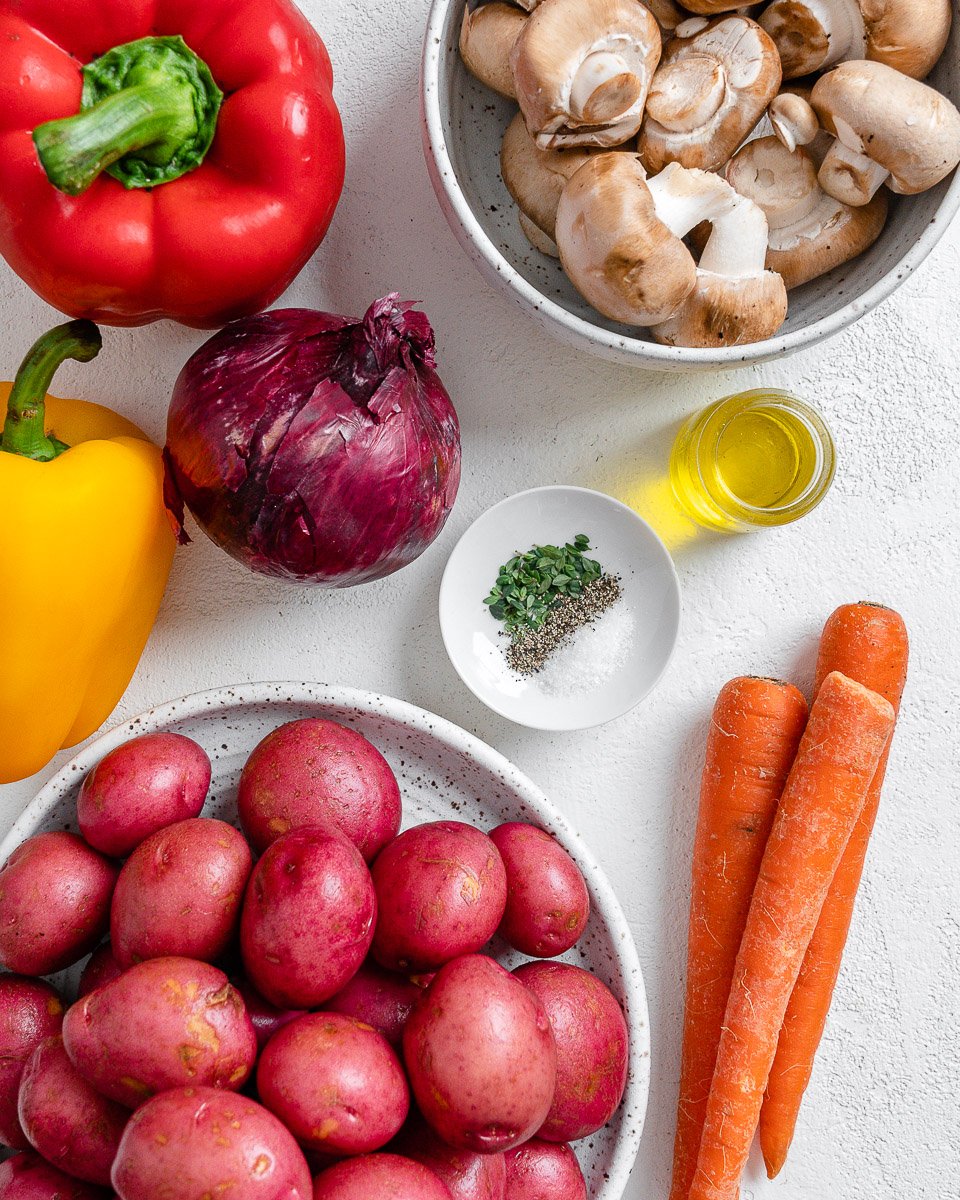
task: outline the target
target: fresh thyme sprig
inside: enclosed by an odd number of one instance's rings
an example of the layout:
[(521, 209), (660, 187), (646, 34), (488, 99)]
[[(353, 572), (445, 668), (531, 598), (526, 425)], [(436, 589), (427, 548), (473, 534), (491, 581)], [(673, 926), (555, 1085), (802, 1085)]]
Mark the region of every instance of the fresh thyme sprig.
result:
[(564, 597), (578, 597), (586, 585), (600, 578), (602, 569), (599, 563), (584, 556), (590, 548), (588, 535), (580, 534), (563, 546), (536, 546), (524, 554), (517, 554), (499, 569), (496, 583), (484, 601), (494, 618), (502, 622), (511, 634), (527, 629), (537, 629), (541, 627), (551, 609)]

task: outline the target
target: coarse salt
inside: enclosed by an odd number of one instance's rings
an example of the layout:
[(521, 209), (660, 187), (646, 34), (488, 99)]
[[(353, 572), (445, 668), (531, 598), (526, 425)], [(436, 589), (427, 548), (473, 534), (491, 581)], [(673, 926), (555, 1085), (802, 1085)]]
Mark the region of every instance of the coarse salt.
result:
[(616, 603), (594, 622), (579, 629), (551, 655), (543, 667), (533, 678), (540, 690), (551, 696), (566, 697), (595, 690), (610, 679), (622, 664), (625, 651), (633, 639), (635, 628), (634, 616), (624, 604)]

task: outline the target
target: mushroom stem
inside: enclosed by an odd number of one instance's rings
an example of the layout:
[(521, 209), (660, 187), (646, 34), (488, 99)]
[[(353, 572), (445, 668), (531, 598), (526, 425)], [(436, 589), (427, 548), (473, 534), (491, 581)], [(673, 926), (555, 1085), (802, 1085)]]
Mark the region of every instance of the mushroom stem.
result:
[(711, 233), (704, 248), (699, 265), (701, 271), (738, 279), (760, 275), (764, 270), (768, 237), (768, 222), (762, 210), (752, 201), (735, 193), (728, 209), (714, 220)]
[(816, 168), (807, 153), (788, 150), (778, 139), (768, 136), (753, 140), (745, 144), (728, 164), (725, 173), (726, 179), (738, 193), (752, 200), (764, 211), (771, 231), (794, 227), (803, 222), (813, 213), (823, 195), (818, 185)]
[(820, 185), (827, 194), (843, 203), (856, 207), (868, 205), (885, 181), (892, 183), (889, 171), (864, 154), (850, 147), (838, 139), (834, 143), (821, 164), (818, 176)]
[(704, 55), (690, 55), (684, 60), (675, 61), (666, 65), (656, 74), (648, 96), (646, 110), (650, 117), (671, 132), (689, 132), (706, 125), (717, 113), (725, 97), (726, 85), (723, 69), (715, 57)]
[(703, 221), (714, 222), (729, 209), (735, 196), (733, 190), (720, 176), (695, 169), (684, 168), (676, 163), (670, 163), (659, 174), (647, 180), (647, 185), (653, 198), (657, 216), (677, 238), (682, 238)]
[(603, 123), (613, 121), (634, 106), (643, 94), (643, 85), (620, 54), (610, 51), (596, 51), (587, 55), (573, 77), (570, 93), (571, 113), (588, 123)]

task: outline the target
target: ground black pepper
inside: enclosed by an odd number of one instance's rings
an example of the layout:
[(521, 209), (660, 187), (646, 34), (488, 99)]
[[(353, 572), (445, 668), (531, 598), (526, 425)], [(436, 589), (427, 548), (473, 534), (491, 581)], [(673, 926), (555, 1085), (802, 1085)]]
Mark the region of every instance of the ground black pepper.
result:
[[(542, 625), (535, 629), (527, 627), (514, 630), (511, 643), (505, 654), (509, 666), (520, 674), (531, 675), (540, 671), (550, 656), (580, 628), (591, 623), (622, 597), (622, 590), (619, 577), (604, 573), (597, 579), (585, 585), (579, 595), (563, 597), (551, 607)], [(503, 636), (512, 636), (504, 632)]]

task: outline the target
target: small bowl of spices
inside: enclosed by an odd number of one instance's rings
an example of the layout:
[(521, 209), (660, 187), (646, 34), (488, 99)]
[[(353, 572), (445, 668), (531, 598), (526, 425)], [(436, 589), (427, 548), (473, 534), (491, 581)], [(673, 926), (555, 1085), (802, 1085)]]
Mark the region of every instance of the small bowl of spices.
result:
[(440, 623), (444, 642), (452, 663), (469, 689), (494, 711), (524, 726), (553, 731), (583, 729), (606, 723), (628, 712), (652, 690), (669, 663), (679, 632), (680, 596), (678, 579), (668, 551), (652, 529), (629, 507), (603, 493), (572, 486), (552, 486), (527, 490), (497, 503), (473, 523), (453, 550), (444, 573), (440, 594)]

